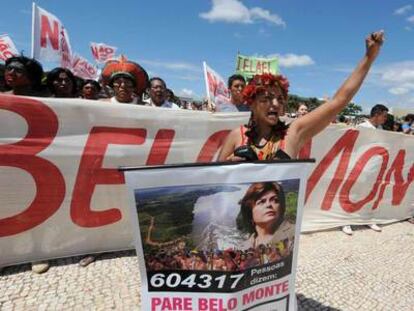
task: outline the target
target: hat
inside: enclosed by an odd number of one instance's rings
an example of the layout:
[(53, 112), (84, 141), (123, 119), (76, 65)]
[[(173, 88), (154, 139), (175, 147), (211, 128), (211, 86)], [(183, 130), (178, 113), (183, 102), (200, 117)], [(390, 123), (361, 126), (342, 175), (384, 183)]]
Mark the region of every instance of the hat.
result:
[(269, 73), (265, 73), (267, 74), (255, 75), (245, 88), (243, 90), (243, 95), (248, 105), (252, 104), (253, 100), (258, 94), (267, 93), (272, 89), (277, 89), (284, 99), (287, 100), (288, 96), (289, 82), (285, 76), (279, 75), (274, 75)]
[(102, 71), (102, 78), (104, 83), (111, 85), (116, 77), (124, 76), (130, 78), (134, 83), (137, 94), (140, 95), (145, 91), (149, 84), (149, 78), (147, 72), (138, 64), (134, 62), (127, 60), (126, 57), (122, 55), (119, 60), (111, 60), (106, 63)]

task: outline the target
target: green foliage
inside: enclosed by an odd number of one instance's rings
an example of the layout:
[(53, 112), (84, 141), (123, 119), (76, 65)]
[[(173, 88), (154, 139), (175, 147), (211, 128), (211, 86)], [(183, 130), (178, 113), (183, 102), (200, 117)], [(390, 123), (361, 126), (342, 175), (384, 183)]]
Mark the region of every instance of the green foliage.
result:
[(304, 103), (308, 106), (310, 110), (312, 110), (316, 108), (324, 102), (313, 97), (309, 98), (305, 97), (301, 97), (297, 95), (292, 94), (288, 96), (288, 103), (287, 112), (292, 113), (296, 112), (299, 105), (299, 104)]
[(339, 115), (350, 116), (359, 115), (362, 111), (362, 107), (352, 102), (350, 102), (339, 114)]
[(286, 208), (285, 215), (286, 219), (292, 223), (295, 223), (296, 219), (297, 209), (298, 197), (298, 193), (296, 192), (288, 192), (285, 197), (286, 203)]

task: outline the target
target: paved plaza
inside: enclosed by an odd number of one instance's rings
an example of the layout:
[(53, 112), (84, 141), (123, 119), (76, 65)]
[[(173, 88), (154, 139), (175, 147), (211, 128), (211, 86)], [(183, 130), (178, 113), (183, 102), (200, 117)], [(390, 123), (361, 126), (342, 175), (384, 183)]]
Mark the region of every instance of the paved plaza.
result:
[[(389, 310), (410, 311), (414, 310), (414, 225), (407, 222), (400, 222), (382, 227), (384, 232), (380, 233), (361, 227), (357, 229), (352, 237), (348, 236), (337, 230), (301, 235), (296, 291), (298, 296), (299, 310)], [(85, 268), (78, 266), (79, 257), (55, 260), (47, 273), (40, 275), (32, 274), (29, 264), (5, 268), (0, 274), (0, 310), (139, 310), (140, 301), (140, 281), (137, 260), (133, 251), (103, 254), (96, 262)]]

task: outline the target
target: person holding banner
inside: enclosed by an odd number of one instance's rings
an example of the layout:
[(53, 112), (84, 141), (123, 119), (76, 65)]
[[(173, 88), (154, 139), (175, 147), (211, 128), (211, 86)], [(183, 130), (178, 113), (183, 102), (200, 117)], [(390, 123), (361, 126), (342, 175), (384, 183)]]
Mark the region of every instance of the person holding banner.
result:
[(0, 64), (0, 92), (5, 92), (7, 89), (5, 82), (4, 75), (5, 71), (5, 67), (4, 64)]
[(47, 78), (47, 85), (50, 91), (53, 95), (53, 97), (60, 98), (77, 98), (77, 82), (75, 77), (71, 71), (67, 68), (57, 67), (48, 73)]
[(34, 59), (29, 58), (24, 56), (15, 56), (7, 59), (5, 63), (5, 70), (4, 77), (7, 88), (8, 87), (12, 90), (7, 92), (14, 95), (31, 96), (43, 96), (43, 90), (41, 81), (43, 76), (43, 70), (42, 66), (39, 62)]
[(231, 76), (230, 76), (228, 80), (228, 87), (230, 91), (231, 97), (231, 103), (236, 107), (238, 111), (250, 111), (249, 107), (245, 102), (243, 95), (243, 90), (246, 86), (246, 82), (243, 76), (239, 74), (235, 74)]
[(114, 103), (142, 104), (141, 101), (142, 95), (149, 85), (149, 78), (147, 72), (138, 64), (128, 60), (123, 56), (118, 60), (114, 60), (108, 61), (102, 71), (102, 80), (104, 85), (109, 85), (113, 90), (116, 95), (109, 100)]
[(100, 85), (97, 81), (89, 79), (88, 79), (84, 81), (83, 82), (81, 89), (81, 97), (85, 99), (92, 100), (98, 100), (99, 98), (99, 94), (101, 90), (101, 86)]
[(159, 77), (152, 77), (150, 80), (149, 97), (149, 101), (148, 99), (147, 105), (154, 107), (169, 108), (176, 109), (180, 109), (180, 107), (176, 104), (167, 100), (167, 87), (165, 81)]
[(377, 57), (384, 39), (383, 30), (370, 34), (366, 39), (366, 53), (356, 68), (335, 94), (328, 102), (295, 121), (288, 128), (279, 118), (283, 112), (283, 107), (287, 104), (289, 83), (287, 79), (280, 75), (264, 74), (255, 76), (244, 89), (243, 94), (252, 111), (248, 124), (232, 131), (227, 138), (218, 157), (218, 161), (267, 160), (281, 158), (297, 158), (300, 150), (307, 141), (327, 127), (331, 121), (351, 100), (362, 84), (371, 66)]

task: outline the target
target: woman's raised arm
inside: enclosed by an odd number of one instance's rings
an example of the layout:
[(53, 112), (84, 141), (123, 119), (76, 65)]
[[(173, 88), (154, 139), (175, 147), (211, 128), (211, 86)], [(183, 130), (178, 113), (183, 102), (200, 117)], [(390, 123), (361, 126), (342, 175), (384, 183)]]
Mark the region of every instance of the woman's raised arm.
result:
[(296, 154), (307, 140), (308, 140), (320, 132), (329, 125), (332, 119), (348, 104), (359, 89), (363, 82), (372, 64), (378, 55), (382, 44), (384, 40), (384, 34), (382, 30), (371, 34), (366, 39), (366, 54), (352, 73), (335, 94), (332, 99), (318, 107), (318, 108), (292, 123), (288, 131), (286, 142), (286, 148), (291, 156)]

